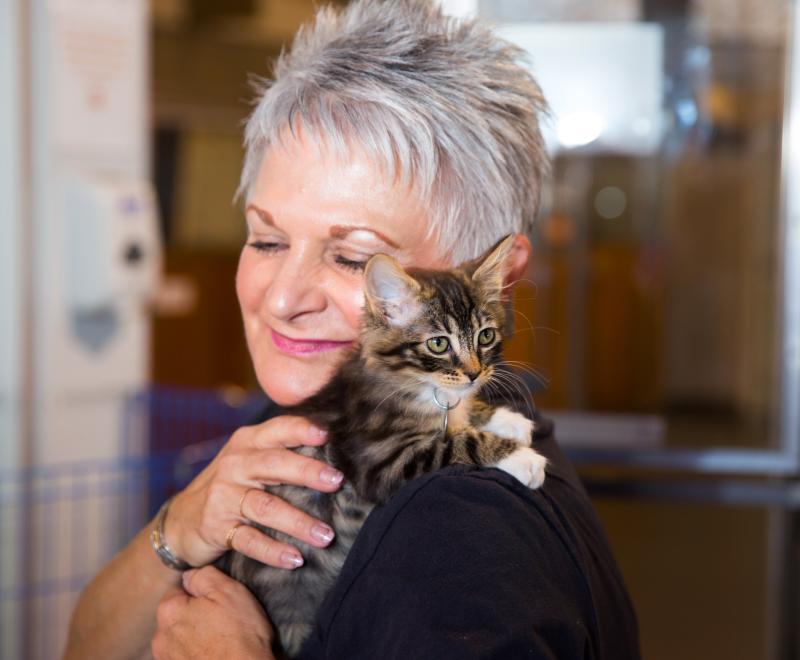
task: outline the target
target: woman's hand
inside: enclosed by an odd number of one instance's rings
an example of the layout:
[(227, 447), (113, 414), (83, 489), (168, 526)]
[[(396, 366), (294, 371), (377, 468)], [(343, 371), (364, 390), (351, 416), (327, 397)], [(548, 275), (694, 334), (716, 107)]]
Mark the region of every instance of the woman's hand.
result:
[(155, 660), (188, 660), (197, 658), (218, 659), (236, 658), (244, 660), (250, 658), (262, 660), (273, 658), (271, 650), (273, 631), (260, 604), (244, 586), (213, 567), (208, 566), (198, 570), (188, 571), (183, 574), (184, 589), (174, 588), (163, 597), (157, 609), (157, 629), (151, 644), (151, 650)]
[[(165, 523), (165, 541), (178, 556), (194, 566), (202, 566), (213, 561), (226, 552), (228, 535), (236, 525), (247, 520), (278, 530), (317, 547), (327, 546), (333, 538), (333, 529), (264, 490), (262, 485), (293, 484), (327, 492), (336, 491), (340, 486), (343, 478), (340, 472), (322, 462), (301, 455), (288, 448), (304, 445), (322, 445), (326, 440), (326, 433), (301, 417), (280, 416), (263, 423), (238, 429), (214, 459), (172, 502)], [(304, 563), (300, 552), (292, 546), (272, 539), (251, 526), (241, 524), (235, 532), (232, 543), (234, 549), (263, 563), (282, 568), (296, 568)]]

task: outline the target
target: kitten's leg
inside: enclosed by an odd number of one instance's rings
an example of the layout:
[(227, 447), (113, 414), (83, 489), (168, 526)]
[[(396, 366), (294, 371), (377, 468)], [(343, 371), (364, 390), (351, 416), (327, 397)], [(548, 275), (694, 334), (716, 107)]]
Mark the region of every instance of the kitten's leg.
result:
[(475, 397), (471, 403), (471, 408), (469, 418), (470, 425), (474, 428), (482, 429), (490, 420), (495, 412), (496, 406), (485, 401), (479, 397)]
[(520, 447), (517, 442), (478, 429), (466, 429), (452, 434), (447, 440), (451, 442), (449, 462), (454, 463), (458, 462), (498, 468), (509, 473), (525, 485), (533, 489), (539, 488), (544, 482), (547, 459), (529, 447)]
[(470, 427), (449, 433), (442, 440), (439, 429), (431, 429), (429, 433), (415, 435), (400, 442), (395, 439), (369, 445), (370, 451), (361, 455), (360, 470), (354, 483), (357, 494), (369, 502), (377, 504), (383, 503), (403, 484), (415, 477), (454, 463), (463, 463), (489, 467), (495, 466), (511, 474), (528, 487), (537, 488), (543, 483), (546, 459), (528, 447), (521, 447), (516, 441)]
[(547, 461), (545, 457), (529, 447), (520, 447), (514, 452), (497, 463), (496, 467), (510, 474), (522, 483), (532, 489), (537, 489), (544, 484)]
[(490, 418), (484, 424), (477, 426), (482, 430), (516, 442), (520, 445), (526, 447), (530, 447), (532, 442), (532, 435), (534, 428), (534, 422), (530, 420), (523, 415), (508, 408), (504, 407), (497, 407), (493, 412)]

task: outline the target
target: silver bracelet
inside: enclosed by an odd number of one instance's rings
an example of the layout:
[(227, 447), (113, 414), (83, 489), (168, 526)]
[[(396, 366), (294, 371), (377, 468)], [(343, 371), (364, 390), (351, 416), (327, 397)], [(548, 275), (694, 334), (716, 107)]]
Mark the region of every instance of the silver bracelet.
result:
[(168, 510), (173, 498), (171, 497), (164, 502), (156, 517), (154, 526), (151, 532), (150, 538), (153, 548), (158, 556), (165, 565), (175, 570), (182, 571), (189, 569), (192, 566), (187, 562), (177, 557), (167, 544), (164, 535), (164, 524)]

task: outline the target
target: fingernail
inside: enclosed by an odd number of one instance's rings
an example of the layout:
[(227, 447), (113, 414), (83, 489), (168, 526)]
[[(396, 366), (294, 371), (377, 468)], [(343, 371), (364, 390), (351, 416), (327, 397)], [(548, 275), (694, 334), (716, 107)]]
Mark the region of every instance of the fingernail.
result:
[(312, 435), (321, 438), (326, 438), (328, 434), (327, 430), (312, 425), (311, 430)]
[(339, 484), (343, 480), (344, 476), (341, 472), (331, 467), (327, 467), (322, 469), (320, 473), (320, 480), (326, 483), (331, 484)]
[(311, 528), (311, 536), (316, 540), (327, 544), (331, 542), (334, 537), (334, 531), (329, 526), (318, 523)]
[(194, 574), (198, 569), (190, 569), (182, 572), (182, 584), (185, 590), (188, 583), (191, 579)]
[(304, 561), (302, 557), (299, 553), (291, 552), (285, 552), (281, 554), (280, 559), (284, 566), (288, 568), (295, 568), (299, 567), (303, 565)]

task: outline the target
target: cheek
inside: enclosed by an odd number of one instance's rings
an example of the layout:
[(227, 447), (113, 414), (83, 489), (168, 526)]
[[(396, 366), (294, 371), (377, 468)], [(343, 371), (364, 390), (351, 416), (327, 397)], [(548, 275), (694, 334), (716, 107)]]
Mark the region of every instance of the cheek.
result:
[(339, 307), (348, 326), (357, 332), (361, 329), (362, 312), (364, 301), (364, 295), (361, 281), (352, 285), (340, 285), (337, 289), (336, 295), (337, 299), (337, 306)]
[(257, 268), (258, 261), (245, 249), (240, 257), (236, 275), (236, 293), (242, 312), (254, 311), (258, 309), (269, 280), (268, 274), (263, 272), (263, 268)]

